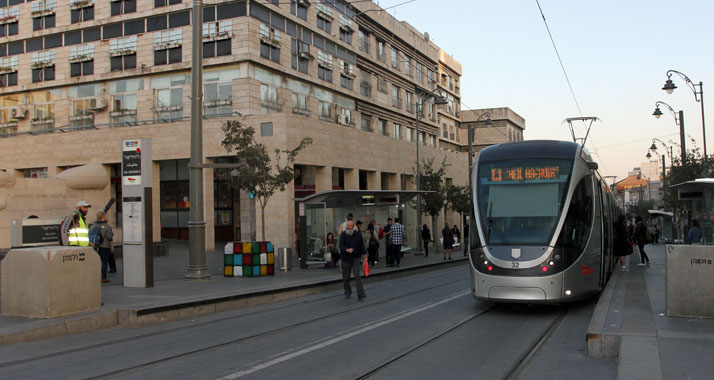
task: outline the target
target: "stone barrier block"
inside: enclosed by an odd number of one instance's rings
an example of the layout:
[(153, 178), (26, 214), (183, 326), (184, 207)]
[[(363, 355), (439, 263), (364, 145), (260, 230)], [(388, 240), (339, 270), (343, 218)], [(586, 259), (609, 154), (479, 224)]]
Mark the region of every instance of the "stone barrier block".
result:
[(10, 250), (2, 261), (0, 281), (1, 312), (3, 316), (16, 316), (36, 318), (53, 318), (97, 309), (101, 306), (100, 257), (91, 247), (75, 247), (55, 246), (17, 249)]
[(668, 316), (677, 317), (687, 317), (714, 318), (714, 246), (684, 245), (667, 245), (666, 250), (667, 265), (666, 270), (666, 301)]

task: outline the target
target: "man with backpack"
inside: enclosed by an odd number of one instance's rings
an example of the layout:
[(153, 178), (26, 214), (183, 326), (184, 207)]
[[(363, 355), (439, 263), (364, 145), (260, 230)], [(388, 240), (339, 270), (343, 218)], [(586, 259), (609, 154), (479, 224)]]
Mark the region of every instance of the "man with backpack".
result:
[(92, 227), (89, 234), (90, 236), (90, 245), (99, 253), (101, 261), (101, 283), (107, 283), (111, 281), (107, 278), (107, 269), (110, 257), (113, 253), (113, 232), (111, 227), (106, 220), (106, 212), (100, 211), (97, 214), (97, 220)]

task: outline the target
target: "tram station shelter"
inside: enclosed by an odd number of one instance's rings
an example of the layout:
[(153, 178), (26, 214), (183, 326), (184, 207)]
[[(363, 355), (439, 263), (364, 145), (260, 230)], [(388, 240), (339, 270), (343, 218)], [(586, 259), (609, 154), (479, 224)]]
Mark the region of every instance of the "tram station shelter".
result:
[(671, 243), (675, 242), (674, 214), (672, 212), (668, 212), (660, 210), (648, 210), (650, 221), (657, 225), (660, 232), (660, 236), (659, 239), (663, 242), (667, 243)]
[(708, 178), (701, 178), (693, 181), (689, 181), (671, 186), (677, 189), (678, 194), (678, 198), (684, 205), (684, 219), (682, 223), (686, 224), (683, 229), (684, 236), (686, 239), (686, 234), (692, 220), (698, 220), (703, 234), (702, 243), (706, 245), (714, 245), (714, 229), (712, 225), (714, 217), (714, 179)]
[[(362, 221), (362, 232), (366, 231), (371, 220), (375, 220), (377, 227), (385, 227), (388, 218), (399, 218), (406, 231), (406, 242), (403, 247), (403, 251), (407, 251), (417, 246), (422, 239), (417, 233), (416, 207), (417, 195), (429, 193), (428, 191), (398, 191), (380, 190), (376, 191), (348, 190), (335, 190), (312, 195), (299, 199), (295, 199), (299, 232), (300, 250), (300, 258), (307, 264), (314, 262), (323, 262), (326, 235), (332, 231), (336, 242), (338, 238), (337, 233), (340, 225), (346, 220), (347, 215), (351, 213), (355, 222)], [(385, 245), (382, 239), (379, 251), (381, 258), (385, 255)], [(422, 222), (431, 227), (431, 218), (424, 216)]]

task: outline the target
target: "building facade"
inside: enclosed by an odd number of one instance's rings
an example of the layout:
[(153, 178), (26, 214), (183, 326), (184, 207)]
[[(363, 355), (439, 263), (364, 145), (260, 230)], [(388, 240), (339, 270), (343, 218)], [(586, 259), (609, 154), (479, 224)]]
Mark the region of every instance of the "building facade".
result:
[[(295, 147), (305, 136), (314, 140), (296, 159), (297, 179), (283, 192), (272, 197), (266, 209), (266, 238), (279, 246), (293, 246), (295, 239), (295, 198), (333, 189), (413, 190), (417, 143), (422, 159), (448, 160), (447, 180), (464, 186), (467, 181), (467, 157), (461, 153), (465, 139), (461, 132), (460, 93), (461, 65), (407, 23), (398, 21), (372, 2), (320, 1), (243, 1), (205, 2), (203, 13), (203, 162), (229, 163), (233, 160), (222, 146), (222, 123), (235, 117), (256, 129), (256, 139), (270, 151)], [(120, 147), (122, 139), (151, 138), (153, 147), (153, 195), (154, 239), (188, 239), (189, 197), (188, 170), (190, 122), (191, 2), (179, 0), (96, 0), (42, 1), (0, 0), (0, 122), (0, 167), (15, 180), (0, 188), (0, 247), (9, 247), (10, 221), (32, 215), (50, 219), (65, 215), (78, 199), (87, 199), (98, 205), (116, 197), (118, 206), (110, 211), (110, 219), (121, 235)], [(207, 249), (217, 240), (254, 239), (261, 226), (251, 197), (230, 188), (228, 170), (208, 169), (203, 173)], [(89, 163), (102, 164), (111, 180), (101, 190), (71, 190), (53, 178), (62, 171)], [(443, 95), (447, 104), (435, 105), (435, 95)]]
[[(461, 136), (460, 139), (464, 141), (463, 148), (468, 150), (468, 132), (469, 128), (473, 128), (473, 143), (472, 150), (475, 155), (482, 149), (491, 145), (509, 142), (523, 141), (526, 124), (525, 119), (506, 106), (501, 108), (494, 108), (470, 110), (463, 111), (462, 116), (460, 132)], [(487, 122), (490, 116), (491, 124)]]

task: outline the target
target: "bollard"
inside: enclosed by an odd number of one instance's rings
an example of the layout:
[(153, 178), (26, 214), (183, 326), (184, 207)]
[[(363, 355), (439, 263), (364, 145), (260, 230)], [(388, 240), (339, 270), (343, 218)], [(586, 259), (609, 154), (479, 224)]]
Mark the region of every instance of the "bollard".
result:
[(292, 267), (292, 248), (278, 248), (278, 255), (280, 270), (285, 272), (287, 271), (291, 271)]

